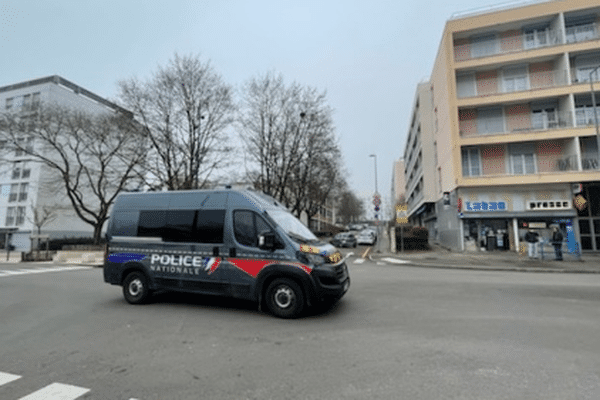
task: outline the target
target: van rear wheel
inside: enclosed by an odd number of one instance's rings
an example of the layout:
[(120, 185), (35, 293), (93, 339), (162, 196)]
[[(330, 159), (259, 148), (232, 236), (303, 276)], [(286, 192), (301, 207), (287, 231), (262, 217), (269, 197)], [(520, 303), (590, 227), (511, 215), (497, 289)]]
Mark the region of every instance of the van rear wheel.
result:
[(282, 318), (295, 318), (300, 315), (304, 307), (304, 296), (301, 288), (295, 281), (285, 278), (278, 278), (269, 284), (266, 293), (266, 300), (267, 306), (271, 313), (276, 316)]
[(150, 293), (147, 276), (141, 272), (135, 271), (128, 274), (123, 282), (123, 293), (125, 298), (128, 303), (133, 304), (143, 304), (147, 302), (150, 295)]

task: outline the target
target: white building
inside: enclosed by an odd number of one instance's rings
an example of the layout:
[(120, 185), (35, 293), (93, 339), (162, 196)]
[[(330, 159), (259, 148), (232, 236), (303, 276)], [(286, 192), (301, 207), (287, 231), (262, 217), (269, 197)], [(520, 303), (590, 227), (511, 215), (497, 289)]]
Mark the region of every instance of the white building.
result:
[[(45, 208), (54, 214), (54, 219), (42, 226), (42, 233), (52, 238), (75, 237), (92, 237), (92, 226), (82, 221), (75, 213), (64, 190), (60, 190), (56, 183), (56, 178), (52, 177), (53, 171), (34, 161), (20, 152), (11, 152), (0, 155), (0, 248), (6, 248), (7, 241), (18, 251), (29, 251), (31, 244), (30, 235), (38, 232), (34, 222), (34, 210)], [(111, 111), (131, 113), (116, 105), (57, 75), (0, 87), (0, 113), (25, 111), (39, 104), (55, 105), (87, 112), (93, 114)], [(35, 142), (25, 137), (28, 145), (35, 146)], [(0, 146), (6, 145), (0, 142)]]

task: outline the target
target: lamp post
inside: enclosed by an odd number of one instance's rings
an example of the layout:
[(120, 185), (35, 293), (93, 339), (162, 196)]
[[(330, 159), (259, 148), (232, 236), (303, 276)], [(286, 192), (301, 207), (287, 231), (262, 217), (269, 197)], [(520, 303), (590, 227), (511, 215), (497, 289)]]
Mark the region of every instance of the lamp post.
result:
[[(377, 158), (376, 154), (372, 154), (368, 156), (374, 158), (374, 162), (375, 180), (375, 196), (378, 196), (377, 176)], [(376, 214), (375, 219), (378, 220), (378, 214)], [(378, 205), (375, 206), (378, 207)], [(377, 210), (376, 211), (377, 213)]]
[(598, 163), (597, 167), (600, 167), (600, 131), (598, 119), (597, 109), (593, 83), (593, 74), (596, 73), (596, 79), (598, 79), (598, 70), (600, 67), (600, 65), (596, 66), (589, 74), (590, 78), (590, 85), (592, 101), (592, 104), (594, 112), (594, 118), (596, 134), (597, 142), (597, 153)]
[(374, 158), (375, 183), (375, 193), (373, 199), (375, 215), (375, 220), (377, 233), (376, 244), (376, 252), (380, 252), (380, 245), (382, 237), (380, 230), (379, 218), (380, 204), (381, 201), (378, 193), (377, 178), (377, 158), (376, 154), (372, 154), (368, 156)]

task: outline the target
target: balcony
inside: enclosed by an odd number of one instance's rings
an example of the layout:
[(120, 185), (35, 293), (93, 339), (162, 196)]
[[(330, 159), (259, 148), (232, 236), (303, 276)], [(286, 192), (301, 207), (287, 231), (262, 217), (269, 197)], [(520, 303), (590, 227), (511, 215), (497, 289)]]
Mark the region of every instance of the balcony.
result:
[(588, 170), (598, 170), (599, 168), (599, 162), (598, 157), (585, 157), (587, 158), (582, 158), (582, 169), (587, 171)]
[(497, 116), (491, 116), (489, 112), (485, 113), (485, 118), (478, 117), (476, 113), (484, 114), (484, 110), (461, 110), (459, 114), (459, 129), (461, 137), (471, 137), (487, 135), (494, 135), (516, 133), (524, 133), (556, 130), (574, 127), (573, 114), (569, 112), (545, 111), (547, 110), (532, 111), (524, 106), (520, 108), (512, 107), (507, 107), (503, 113), (501, 109), (492, 110), (497, 112)]
[(584, 24), (567, 27), (565, 32), (566, 36), (566, 43), (576, 43), (596, 39), (600, 37), (599, 32), (599, 28), (597, 23), (587, 23), (589, 24)]
[(561, 45), (562, 41), (557, 31), (549, 28), (545, 29), (540, 29), (530, 30), (526, 32), (520, 31), (510, 31), (504, 32), (497, 36), (493, 35), (471, 39), (455, 40), (454, 51), (454, 57), (455, 61), (463, 61), (501, 54), (511, 53), (546, 47)]
[(565, 86), (568, 84), (568, 72), (565, 70), (551, 70), (526, 73), (520, 76), (516, 76), (500, 78), (495, 78), (501, 75), (501, 71), (490, 71), (493, 76), (491, 79), (485, 77), (481, 74), (469, 76), (468, 74), (457, 77), (457, 98), (463, 98), (517, 92)]

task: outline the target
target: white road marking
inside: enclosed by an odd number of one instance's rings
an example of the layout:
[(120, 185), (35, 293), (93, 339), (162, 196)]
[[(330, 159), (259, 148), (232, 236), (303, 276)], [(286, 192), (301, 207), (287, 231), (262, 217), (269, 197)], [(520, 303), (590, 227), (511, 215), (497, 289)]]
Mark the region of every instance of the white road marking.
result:
[(406, 264), (410, 262), (406, 260), (397, 259), (395, 258), (386, 257), (387, 258), (382, 258), (383, 261), (385, 261), (398, 264)]
[(94, 267), (86, 266), (74, 266), (70, 267), (40, 267), (32, 269), (7, 270), (0, 270), (0, 277), (6, 276), (21, 275), (41, 273), (65, 271), (80, 270), (92, 269)]
[(19, 399), (20, 400), (73, 400), (90, 391), (90, 389), (59, 383), (53, 383), (37, 391)]
[(0, 386), (11, 382), (20, 378), (21, 378), (21, 376), (8, 373), (6, 373), (0, 372)]
[(361, 264), (365, 262), (365, 259), (363, 258), (358, 258), (360, 259), (356, 259), (354, 262), (354, 264)]

